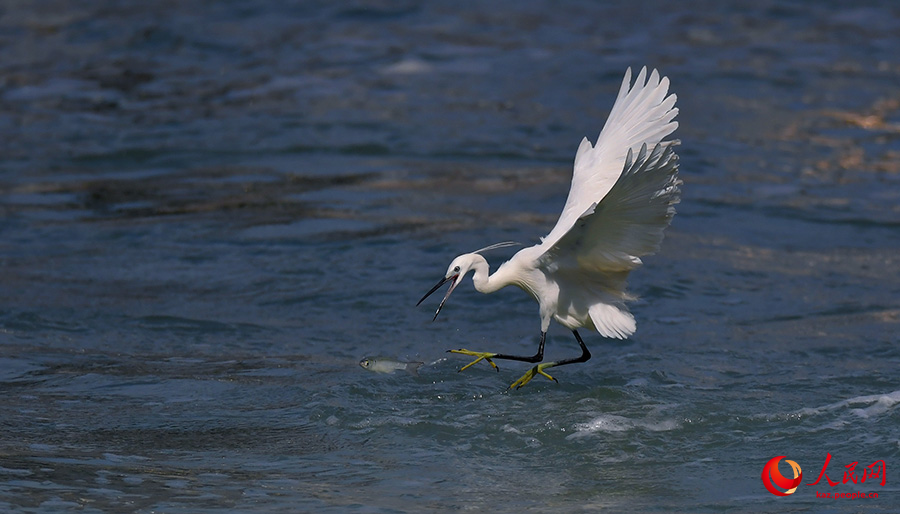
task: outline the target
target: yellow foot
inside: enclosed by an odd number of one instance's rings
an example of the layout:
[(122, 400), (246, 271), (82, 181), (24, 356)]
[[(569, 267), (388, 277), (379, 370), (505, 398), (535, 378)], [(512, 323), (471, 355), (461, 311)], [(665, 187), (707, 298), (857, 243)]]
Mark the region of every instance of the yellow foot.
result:
[(532, 380), (537, 374), (539, 374), (558, 383), (556, 379), (543, 371), (546, 368), (555, 366), (555, 362), (541, 363), (533, 367), (514, 383), (508, 387), (518, 389), (522, 387)]
[(448, 350), (448, 352), (462, 354), (476, 357), (478, 358), (457, 371), (461, 372), (479, 362), (483, 359), (490, 364), (495, 370), (499, 371), (498, 366), (493, 362), (491, 358), (498, 354), (494, 353), (486, 352), (476, 352), (465, 349), (458, 349), (454, 350)]

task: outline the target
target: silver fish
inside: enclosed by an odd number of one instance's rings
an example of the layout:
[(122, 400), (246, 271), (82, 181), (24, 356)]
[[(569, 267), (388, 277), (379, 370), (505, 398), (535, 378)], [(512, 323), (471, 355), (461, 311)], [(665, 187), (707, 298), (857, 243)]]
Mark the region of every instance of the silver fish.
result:
[(421, 362), (404, 362), (388, 358), (380, 357), (367, 357), (359, 362), (360, 366), (370, 371), (381, 373), (392, 373), (397, 370), (404, 370), (415, 376), (418, 376), (417, 370), (425, 363)]

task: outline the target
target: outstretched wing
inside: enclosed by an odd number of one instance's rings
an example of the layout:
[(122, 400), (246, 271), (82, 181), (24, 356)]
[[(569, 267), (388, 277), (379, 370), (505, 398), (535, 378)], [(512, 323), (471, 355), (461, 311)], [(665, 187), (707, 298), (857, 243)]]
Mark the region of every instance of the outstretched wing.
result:
[(668, 95), (668, 80), (654, 70), (648, 78), (644, 67), (632, 88), (630, 68), (626, 73), (616, 101), (595, 146), (584, 138), (576, 155), (572, 183), (564, 209), (555, 227), (535, 250), (540, 266), (554, 274), (558, 282), (568, 284), (560, 289), (560, 303), (565, 305), (565, 311), (556, 315), (570, 315), (574, 326), (592, 326), (606, 337), (625, 338), (635, 332), (636, 323), (626, 306), (625, 280), (630, 270), (641, 264), (640, 257), (657, 251), (679, 200), (678, 158), (673, 149), (678, 141), (662, 141), (679, 126), (673, 120), (679, 111), (674, 107), (676, 95)]
[[(615, 103), (595, 145), (586, 138), (582, 140), (575, 157), (573, 177), (567, 200), (557, 223), (540, 245), (545, 251), (554, 247), (576, 224), (581, 219), (595, 212), (595, 206), (608, 195), (627, 168), (626, 159), (630, 152), (636, 156), (644, 145), (652, 149), (677, 128), (678, 123), (673, 121), (679, 110), (674, 107), (677, 97), (673, 94), (667, 96), (669, 83), (667, 78), (660, 79), (658, 72), (653, 69), (648, 79), (646, 67), (641, 70), (632, 88), (630, 67), (626, 72)], [(664, 146), (673, 142), (663, 142)]]
[(594, 273), (609, 274), (628, 271), (642, 264), (639, 257), (657, 252), (665, 230), (675, 213), (674, 205), (680, 201), (680, 181), (677, 177), (678, 157), (674, 152), (672, 143), (658, 143), (650, 150), (645, 143), (636, 154), (628, 150), (621, 175), (603, 199), (590, 205), (579, 217), (575, 223), (545, 254), (553, 260), (558, 268), (590, 274)]
[(636, 329), (636, 322), (625, 305), (625, 280), (630, 270), (641, 264), (640, 256), (654, 253), (663, 239), (663, 232), (675, 214), (674, 206), (679, 200), (678, 159), (671, 143), (659, 143), (651, 150), (644, 144), (636, 155), (629, 148), (621, 175), (602, 200), (588, 207), (569, 230), (544, 252), (540, 259), (541, 266), (554, 273), (558, 282), (569, 284), (564, 288), (560, 286), (560, 301), (568, 304), (568, 309), (588, 313), (581, 321), (587, 327), (586, 318), (605, 337), (622, 338), (630, 336)]

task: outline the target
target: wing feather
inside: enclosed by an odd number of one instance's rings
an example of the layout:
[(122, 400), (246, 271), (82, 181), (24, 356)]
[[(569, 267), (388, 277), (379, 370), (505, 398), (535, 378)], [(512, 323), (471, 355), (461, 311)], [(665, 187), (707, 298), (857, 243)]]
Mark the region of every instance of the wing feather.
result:
[(652, 148), (673, 132), (679, 124), (673, 121), (679, 110), (674, 107), (677, 97), (673, 94), (667, 96), (669, 84), (667, 77), (660, 78), (658, 72), (653, 69), (648, 78), (646, 66), (639, 73), (632, 87), (630, 67), (626, 72), (615, 103), (595, 145), (584, 137), (576, 153), (572, 182), (565, 205), (557, 223), (540, 245), (546, 251), (553, 247), (580, 219), (609, 193), (621, 175), (629, 152), (638, 153), (644, 144)]
[(679, 141), (664, 141), (679, 125), (674, 119), (678, 112), (675, 94), (668, 95), (669, 80), (654, 70), (648, 74), (643, 67), (632, 86), (630, 67), (626, 72), (616, 100), (594, 146), (584, 137), (576, 152), (572, 182), (565, 205), (557, 223), (539, 245), (523, 250), (518, 255), (527, 253), (559, 286), (555, 318), (567, 327), (592, 327), (606, 337), (625, 338), (635, 332), (636, 324), (625, 303), (630, 298), (625, 292), (625, 281), (630, 271), (641, 264), (640, 257), (658, 251), (665, 230), (675, 213), (674, 206), (679, 200), (678, 158), (673, 149)]
[(586, 274), (628, 271), (642, 264), (640, 257), (658, 251), (665, 230), (675, 213), (675, 206), (680, 200), (680, 181), (677, 176), (679, 158), (674, 152), (674, 142), (657, 144), (651, 151), (644, 144), (636, 156), (630, 149), (626, 157), (623, 171), (614, 185), (604, 198), (588, 207), (573, 226), (546, 254), (560, 268), (579, 271)]

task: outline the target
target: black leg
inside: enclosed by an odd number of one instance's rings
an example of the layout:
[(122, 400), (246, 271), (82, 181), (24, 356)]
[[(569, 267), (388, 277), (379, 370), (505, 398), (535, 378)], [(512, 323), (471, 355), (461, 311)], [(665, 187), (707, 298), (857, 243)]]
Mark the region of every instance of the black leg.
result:
[(587, 361), (591, 358), (591, 354), (585, 344), (576, 330), (573, 330), (573, 333), (580, 346), (582, 351), (582, 355), (576, 358), (567, 359), (556, 362), (554, 367), (557, 366), (574, 363), (582, 363)]
[(573, 333), (581, 348), (582, 353), (579, 357), (552, 362), (538, 364), (525, 373), (520, 379), (513, 383), (510, 387), (516, 389), (520, 388), (529, 382), (535, 375), (539, 374), (551, 380), (559, 382), (548, 374), (543, 370), (552, 367), (575, 363), (582, 363), (588, 361), (592, 356), (577, 331), (573, 330)]
[(528, 357), (516, 356), (500, 354), (496, 354), (491, 358), (500, 359), (513, 360), (533, 363), (537, 363), (543, 361), (543, 354), (546, 336), (546, 332), (542, 332), (541, 335), (538, 351), (534, 356)]
[(543, 359), (543, 352), (545, 344), (546, 332), (541, 332), (541, 337), (539, 347), (537, 353), (533, 356), (520, 356), (497, 354), (490, 352), (476, 352), (465, 349), (447, 350), (451, 353), (458, 353), (478, 358), (460, 369), (460, 372), (483, 360), (489, 363), (495, 370), (499, 371), (498, 367), (493, 361), (494, 358), (527, 362), (532, 363), (540, 363)]

